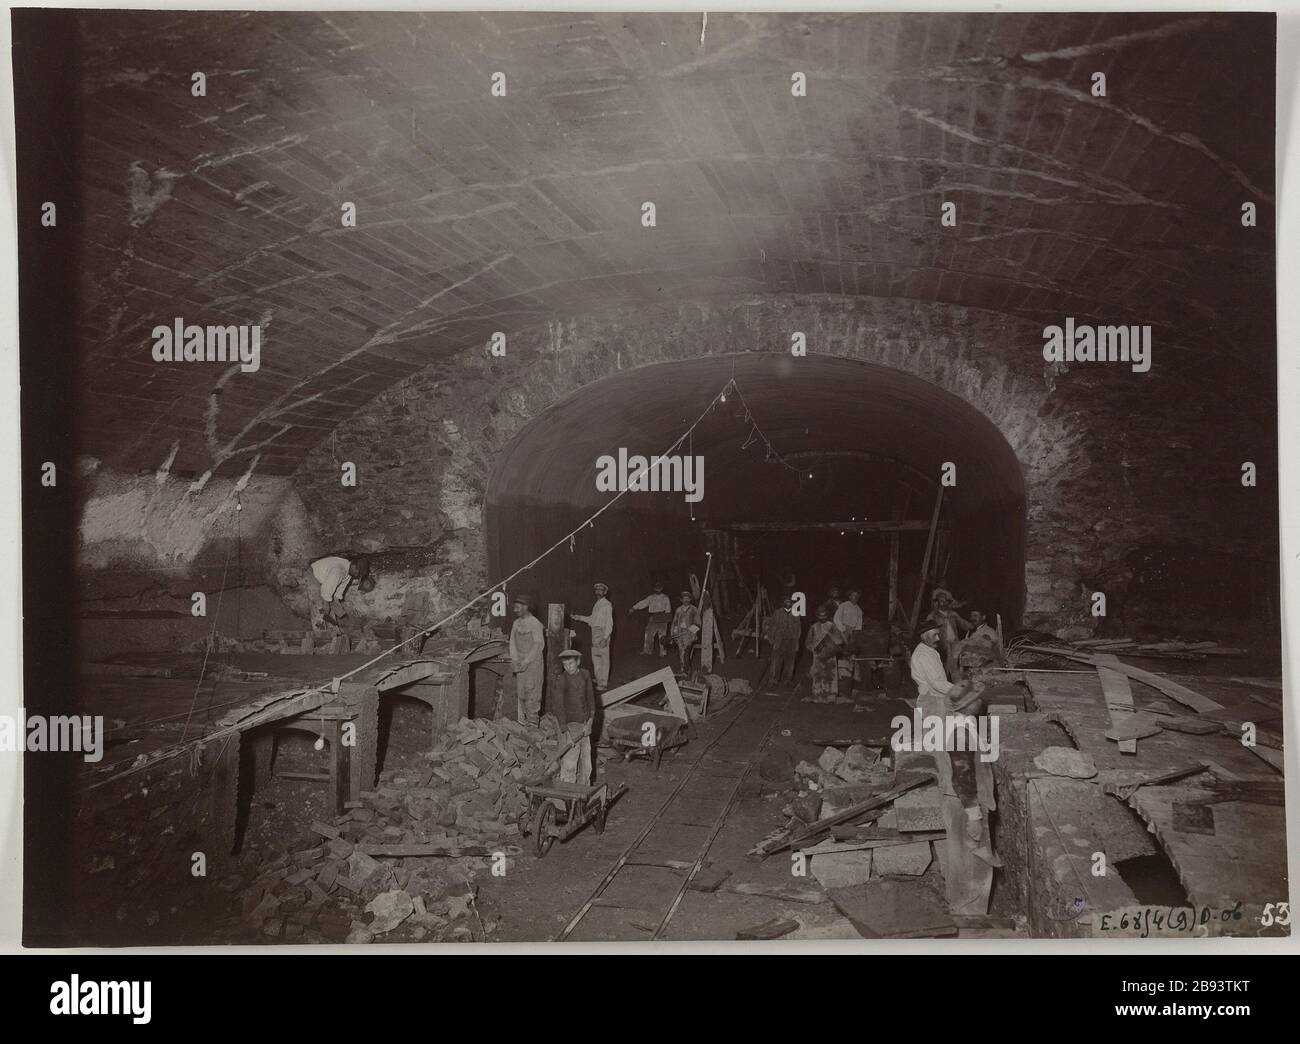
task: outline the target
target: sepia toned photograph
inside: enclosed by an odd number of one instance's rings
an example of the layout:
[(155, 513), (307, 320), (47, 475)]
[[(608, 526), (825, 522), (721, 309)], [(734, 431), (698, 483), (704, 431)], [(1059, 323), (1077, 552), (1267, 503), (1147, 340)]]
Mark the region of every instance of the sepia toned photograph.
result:
[(22, 839), (3, 842), (22, 869), (21, 946), (33, 948), (731, 943), (881, 944), (1256, 939), (1291, 935), (1286, 818), (1278, 410), (1276, 107), (1277, 16), (1250, 12), (239, 11), (11, 9), (20, 399), (22, 691), (0, 716), (0, 758), (22, 766)]

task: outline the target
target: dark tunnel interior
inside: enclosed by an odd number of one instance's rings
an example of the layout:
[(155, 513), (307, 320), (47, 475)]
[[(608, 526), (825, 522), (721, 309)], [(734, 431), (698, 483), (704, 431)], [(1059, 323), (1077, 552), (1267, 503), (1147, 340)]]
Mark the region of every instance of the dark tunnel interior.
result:
[[(885, 620), (890, 534), (854, 528), (854, 524), (904, 520), (915, 526), (899, 535), (899, 594), (910, 610), (945, 463), (956, 482), (945, 488), (933, 554), (937, 573), (969, 603), (1003, 615), (1005, 625), (1017, 626), (1024, 603), (1025, 496), (1020, 464), (995, 425), (957, 397), (908, 374), (843, 358), (733, 355), (641, 367), (592, 384), (540, 415), (521, 432), (500, 459), (489, 484), (485, 515), (490, 576), (500, 583), (616, 496), (596, 489), (600, 456), (665, 454), (704, 412), (699, 423), (673, 452), (703, 458), (703, 497), (691, 505), (680, 491), (630, 491), (574, 536), (568, 552), (548, 557), (507, 585), (542, 602), (585, 603), (591, 582), (618, 577), (627, 588), (611, 592), (616, 605), (630, 606), (660, 577), (674, 595), (693, 573), (702, 578), (711, 541), (721, 532), (735, 540), (742, 574), (776, 592), (788, 568), (812, 607), (831, 585), (862, 588), (864, 610)], [(733, 377), (736, 385), (705, 411)]]

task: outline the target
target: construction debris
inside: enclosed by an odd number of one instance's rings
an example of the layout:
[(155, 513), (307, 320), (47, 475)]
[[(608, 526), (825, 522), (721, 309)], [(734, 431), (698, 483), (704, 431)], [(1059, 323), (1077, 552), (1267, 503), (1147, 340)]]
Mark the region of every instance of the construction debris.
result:
[(1150, 686), (1199, 713), (1223, 710), (1222, 705), (1178, 683), (1154, 673), (1121, 662), (1112, 657), (1103, 658), (1080, 653), (1070, 649), (1054, 647), (1025, 645), (1027, 651), (1050, 654), (1116, 671)]
[(809, 861), (809, 869), (816, 880), (826, 889), (845, 887), (864, 883), (872, 877), (872, 849), (862, 849), (861, 850), (830, 852), (813, 855)]
[(1042, 771), (1053, 775), (1079, 779), (1089, 779), (1097, 775), (1097, 768), (1091, 755), (1066, 747), (1053, 746), (1045, 749), (1034, 758), (1034, 764)]
[(921, 876), (929, 867), (933, 858), (930, 842), (925, 841), (908, 844), (891, 846), (875, 850), (874, 868), (877, 877), (900, 876)]
[(1180, 640), (1141, 642), (1136, 638), (1098, 638), (1081, 640), (1073, 643), (1075, 648), (1109, 652), (1128, 652), (1153, 657), (1199, 659), (1208, 656), (1241, 657), (1248, 655), (1248, 651), (1241, 648), (1223, 646), (1214, 641), (1189, 642)]
[(471, 877), (489, 866), (489, 858), (511, 860), (519, 854), (520, 819), (529, 809), (524, 786), (545, 779), (574, 739), (548, 714), (536, 728), (508, 720), (463, 719), (449, 728), (425, 757), (430, 767), (384, 772), (375, 789), (361, 792), (361, 801), (331, 822), (313, 821), (309, 833), (278, 853), (247, 852), (240, 860), (240, 873), (222, 886), (243, 896), (243, 930), (282, 940), (369, 942), (390, 934), (433, 941), (481, 941), (486, 934), (474, 907)]
[(866, 938), (950, 937), (957, 934), (956, 924), (946, 908), (944, 897), (923, 879), (902, 881), (880, 880), (852, 887), (831, 890), (830, 898), (840, 912), (852, 922), (859, 934)]

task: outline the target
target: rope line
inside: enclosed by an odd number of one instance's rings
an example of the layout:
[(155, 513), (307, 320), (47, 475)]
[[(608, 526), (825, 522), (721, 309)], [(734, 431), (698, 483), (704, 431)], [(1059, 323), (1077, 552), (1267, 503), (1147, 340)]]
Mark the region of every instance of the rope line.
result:
[[(538, 554), (529, 562), (459, 606), (437, 621), (358, 666), (336, 677), (294, 693), (288, 698), (299, 699), (319, 694), (336, 694), (340, 683), (367, 670), (403, 648), (435, 632), (491, 595), (506, 588), (509, 583), (532, 568), (556, 550), (568, 543), (632, 490), (636, 480), (645, 475), (659, 459), (675, 452), (723, 398), (729, 389), (740, 390), (733, 377), (726, 382), (697, 417), (663, 453), (649, 459), (646, 465), (636, 473), (624, 488), (577, 526)], [(236, 725), (232, 725), (165, 751), (157, 752), (144, 763), (131, 766), (83, 789), (79, 793), (99, 788), (131, 774), (148, 769), (185, 752), (192, 747), (205, 744), (261, 723), (257, 714)], [(262, 712), (263, 718), (271, 713), (272, 707)]]

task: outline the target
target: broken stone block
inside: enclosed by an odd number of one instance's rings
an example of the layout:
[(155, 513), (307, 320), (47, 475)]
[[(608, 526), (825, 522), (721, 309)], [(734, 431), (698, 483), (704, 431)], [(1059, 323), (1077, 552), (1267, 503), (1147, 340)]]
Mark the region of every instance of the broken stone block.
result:
[(373, 934), (365, 925), (355, 924), (346, 937), (347, 944), (367, 944), (373, 942), (374, 938)]
[(927, 841), (908, 844), (887, 846), (874, 850), (874, 869), (877, 876), (919, 876), (925, 873), (932, 861), (931, 844)]
[(920, 832), (943, 831), (945, 827), (942, 810), (942, 796), (937, 787), (923, 787), (909, 792), (896, 799), (893, 806), (896, 817), (896, 827), (901, 832)]
[(1034, 758), (1034, 764), (1041, 770), (1048, 773), (1069, 778), (1088, 779), (1097, 775), (1097, 769), (1094, 760), (1090, 755), (1072, 748), (1055, 746), (1047, 748)]
[(374, 919), (368, 926), (370, 933), (375, 936), (384, 934), (394, 929), (414, 912), (413, 900), (408, 893), (399, 889), (393, 889), (377, 896), (366, 905), (365, 910), (374, 915)]
[(947, 911), (943, 895), (927, 885), (924, 880), (895, 881), (880, 880), (845, 889), (834, 889), (829, 894), (834, 904), (864, 938), (916, 938), (952, 936), (957, 934), (956, 926)]
[(872, 849), (863, 849), (858, 851), (820, 854), (812, 856), (809, 861), (809, 867), (816, 880), (825, 888), (847, 887), (863, 883), (870, 879), (872, 871)]
[(370, 856), (358, 850), (354, 850), (347, 860), (347, 876), (354, 881), (363, 882), (375, 871), (381, 868), (381, 864)]
[(874, 782), (882, 775), (879, 765), (881, 759), (880, 752), (859, 744), (854, 744), (844, 752), (844, 756), (834, 771), (839, 778), (849, 783), (863, 783)]
[(826, 747), (818, 761), (818, 766), (825, 772), (834, 774), (845, 757), (845, 753), (834, 747)]
[(825, 789), (820, 793), (824, 803), (824, 813), (829, 815), (841, 812), (855, 805), (863, 803), (875, 796), (876, 791), (873, 787), (862, 785), (852, 785), (839, 782), (839, 785)]

